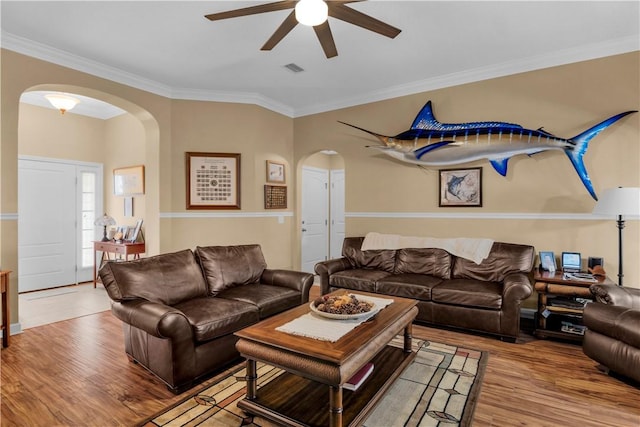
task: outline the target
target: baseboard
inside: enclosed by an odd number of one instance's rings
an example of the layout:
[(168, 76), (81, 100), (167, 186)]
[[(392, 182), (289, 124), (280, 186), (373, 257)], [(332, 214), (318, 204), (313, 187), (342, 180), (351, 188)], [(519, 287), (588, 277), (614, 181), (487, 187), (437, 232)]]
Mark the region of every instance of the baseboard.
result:
[[(19, 322), (10, 325), (10, 329), (11, 333), (10, 334), (11, 336), (23, 333), (21, 325)], [(2, 330), (0, 330), (0, 337), (3, 337), (4, 333), (4, 331)]]

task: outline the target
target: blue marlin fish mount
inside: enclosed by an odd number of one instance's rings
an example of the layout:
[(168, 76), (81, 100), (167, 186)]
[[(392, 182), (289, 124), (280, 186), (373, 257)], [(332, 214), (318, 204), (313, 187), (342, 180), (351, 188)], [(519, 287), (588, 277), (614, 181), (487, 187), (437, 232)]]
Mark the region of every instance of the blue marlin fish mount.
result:
[(520, 125), (503, 122), (474, 122), (454, 124), (442, 123), (436, 120), (429, 100), (415, 118), (410, 129), (395, 136), (386, 136), (340, 121), (341, 123), (363, 131), (378, 138), (382, 145), (372, 147), (400, 161), (427, 167), (436, 167), (456, 165), (483, 159), (489, 160), (494, 169), (502, 176), (506, 176), (508, 162), (511, 157), (524, 154), (531, 155), (546, 151), (564, 151), (568, 157), (589, 194), (597, 201), (597, 197), (583, 161), (583, 157), (590, 141), (602, 131), (624, 117), (637, 111), (627, 111), (611, 117), (571, 138), (564, 139), (547, 132), (540, 128), (536, 130), (527, 129)]

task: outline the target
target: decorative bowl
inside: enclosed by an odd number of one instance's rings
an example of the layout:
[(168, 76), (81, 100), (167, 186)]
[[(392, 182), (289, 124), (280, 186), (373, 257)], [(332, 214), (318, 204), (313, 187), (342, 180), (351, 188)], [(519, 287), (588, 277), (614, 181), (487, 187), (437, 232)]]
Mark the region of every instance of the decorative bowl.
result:
[(370, 310), (366, 312), (359, 313), (353, 314), (337, 314), (325, 312), (318, 310), (315, 306), (313, 300), (310, 304), (310, 308), (312, 312), (320, 316), (331, 319), (340, 320), (348, 320), (359, 319), (363, 317), (369, 317), (375, 315), (380, 309), (376, 304), (371, 301), (361, 298), (357, 298), (361, 301), (366, 301), (373, 305)]

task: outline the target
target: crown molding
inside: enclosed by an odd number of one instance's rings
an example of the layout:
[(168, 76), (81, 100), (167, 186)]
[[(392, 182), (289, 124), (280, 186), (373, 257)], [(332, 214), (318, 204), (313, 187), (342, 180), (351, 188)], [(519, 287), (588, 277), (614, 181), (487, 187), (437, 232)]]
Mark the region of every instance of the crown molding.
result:
[(518, 60), (458, 72), (379, 90), (363, 96), (342, 99), (330, 104), (320, 104), (296, 110), (296, 117), (300, 117), (389, 99), (475, 82), (542, 69), (632, 52), (640, 50), (640, 40), (635, 37), (626, 37), (589, 45), (547, 53)]
[(143, 77), (36, 42), (2, 31), (0, 47), (59, 65), (80, 71), (172, 99), (254, 104), (292, 118), (301, 117), (418, 93), (530, 71), (626, 53), (640, 50), (640, 41), (635, 37), (627, 37), (579, 47), (557, 51), (522, 59), (469, 70), (382, 89), (359, 96), (340, 99), (331, 103), (317, 104), (302, 108), (296, 109), (256, 93), (209, 91), (205, 90), (172, 88), (168, 86)]

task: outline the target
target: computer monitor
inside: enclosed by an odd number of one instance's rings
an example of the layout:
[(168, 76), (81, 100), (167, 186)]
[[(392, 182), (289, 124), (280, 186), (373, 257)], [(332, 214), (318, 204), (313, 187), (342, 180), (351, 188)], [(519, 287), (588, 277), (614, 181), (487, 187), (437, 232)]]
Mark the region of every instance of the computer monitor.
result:
[(581, 254), (576, 252), (562, 252), (562, 267), (563, 271), (568, 272), (581, 272)]

